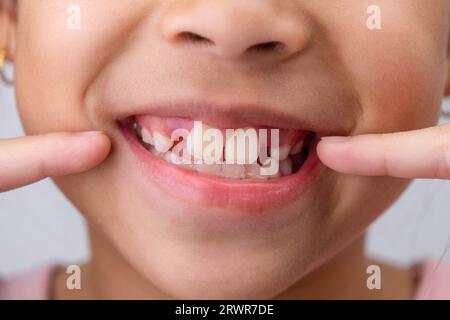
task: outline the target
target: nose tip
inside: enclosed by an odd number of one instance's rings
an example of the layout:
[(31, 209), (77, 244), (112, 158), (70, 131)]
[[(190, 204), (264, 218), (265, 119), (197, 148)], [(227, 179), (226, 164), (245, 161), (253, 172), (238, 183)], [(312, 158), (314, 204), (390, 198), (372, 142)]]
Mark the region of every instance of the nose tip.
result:
[[(182, 44), (199, 45), (205, 50), (223, 58), (234, 59), (254, 54), (280, 58), (285, 58), (301, 51), (307, 46), (311, 33), (304, 17), (279, 10), (273, 10), (266, 5), (257, 5), (249, 6), (247, 1), (241, 2), (228, 1), (223, 2), (215, 1), (198, 2), (190, 7), (176, 8), (164, 17), (162, 25), (162, 31), (164, 38), (174, 44)], [(258, 0), (260, 4), (265, 1)]]

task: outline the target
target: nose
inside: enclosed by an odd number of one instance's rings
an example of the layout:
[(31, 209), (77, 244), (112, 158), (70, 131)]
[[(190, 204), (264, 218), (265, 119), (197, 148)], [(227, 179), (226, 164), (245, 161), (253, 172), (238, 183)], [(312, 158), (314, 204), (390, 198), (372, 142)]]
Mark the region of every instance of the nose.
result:
[(211, 53), (219, 57), (227, 59), (237, 59), (256, 55), (268, 57), (275, 59), (284, 59), (299, 53), (307, 47), (311, 37), (311, 29), (305, 16), (285, 4), (293, 2), (275, 0), (271, 1), (263, 0), (196, 0), (192, 1), (182, 1), (168, 8), (161, 20), (161, 30), (165, 39), (176, 46), (189, 45)]

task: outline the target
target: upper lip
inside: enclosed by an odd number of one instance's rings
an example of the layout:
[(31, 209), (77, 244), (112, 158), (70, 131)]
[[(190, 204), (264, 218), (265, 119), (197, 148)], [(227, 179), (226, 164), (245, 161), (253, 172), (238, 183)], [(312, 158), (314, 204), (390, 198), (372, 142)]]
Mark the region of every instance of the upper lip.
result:
[(237, 128), (244, 127), (261, 126), (284, 129), (295, 129), (314, 132), (323, 135), (344, 135), (350, 133), (350, 128), (344, 128), (340, 122), (326, 123), (319, 121), (313, 121), (301, 115), (294, 114), (286, 112), (274, 111), (281, 109), (276, 109), (268, 105), (253, 103), (238, 103), (234, 102), (226, 103), (222, 102), (220, 103), (201, 100), (178, 100), (176, 101), (167, 101), (138, 106), (133, 108), (128, 108), (123, 110), (115, 116), (119, 122), (133, 116), (142, 115), (151, 115), (161, 117), (172, 117), (185, 118), (195, 120), (201, 120), (208, 125), (220, 128)]

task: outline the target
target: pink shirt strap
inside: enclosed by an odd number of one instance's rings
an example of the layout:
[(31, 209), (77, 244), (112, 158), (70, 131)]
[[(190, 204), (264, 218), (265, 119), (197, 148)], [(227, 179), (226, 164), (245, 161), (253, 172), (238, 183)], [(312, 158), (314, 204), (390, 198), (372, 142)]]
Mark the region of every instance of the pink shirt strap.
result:
[(416, 291), (416, 300), (450, 300), (450, 265), (444, 262), (428, 261), (427, 262), (419, 264), (416, 268), (419, 279)]
[(29, 273), (14, 277), (5, 281), (0, 280), (0, 300), (42, 300), (49, 299), (51, 294), (51, 281), (55, 268), (54, 266), (49, 266), (36, 269)]

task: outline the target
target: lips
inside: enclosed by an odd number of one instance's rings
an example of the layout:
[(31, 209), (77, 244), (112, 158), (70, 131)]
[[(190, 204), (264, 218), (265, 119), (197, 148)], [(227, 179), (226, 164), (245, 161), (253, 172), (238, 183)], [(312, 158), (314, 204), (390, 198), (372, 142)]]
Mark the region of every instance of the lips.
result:
[[(260, 212), (283, 206), (300, 196), (308, 187), (317, 175), (319, 163), (315, 150), (318, 139), (318, 133), (298, 128), (275, 128), (253, 118), (252, 122), (244, 123), (236, 120), (234, 127), (241, 126), (245, 128), (264, 128), (269, 130), (280, 129), (280, 151), (288, 148), (289, 152), (281, 151), (279, 155), (280, 159), (280, 169), (278, 173), (268, 176), (262, 176), (257, 168), (261, 163), (240, 165), (214, 164), (176, 164), (171, 161), (168, 155), (180, 141), (171, 141), (169, 133), (176, 129), (183, 128), (192, 131), (192, 124), (194, 120), (217, 123), (217, 116), (213, 120), (187, 117), (188, 110), (177, 116), (163, 116), (153, 113), (146, 113), (129, 116), (118, 121), (120, 129), (142, 171), (142, 176), (149, 179), (165, 193), (184, 203), (199, 206), (205, 208), (212, 207), (236, 209), (245, 212)], [(228, 114), (224, 114), (223, 123), (231, 123)], [(218, 129), (223, 130), (224, 126)]]

